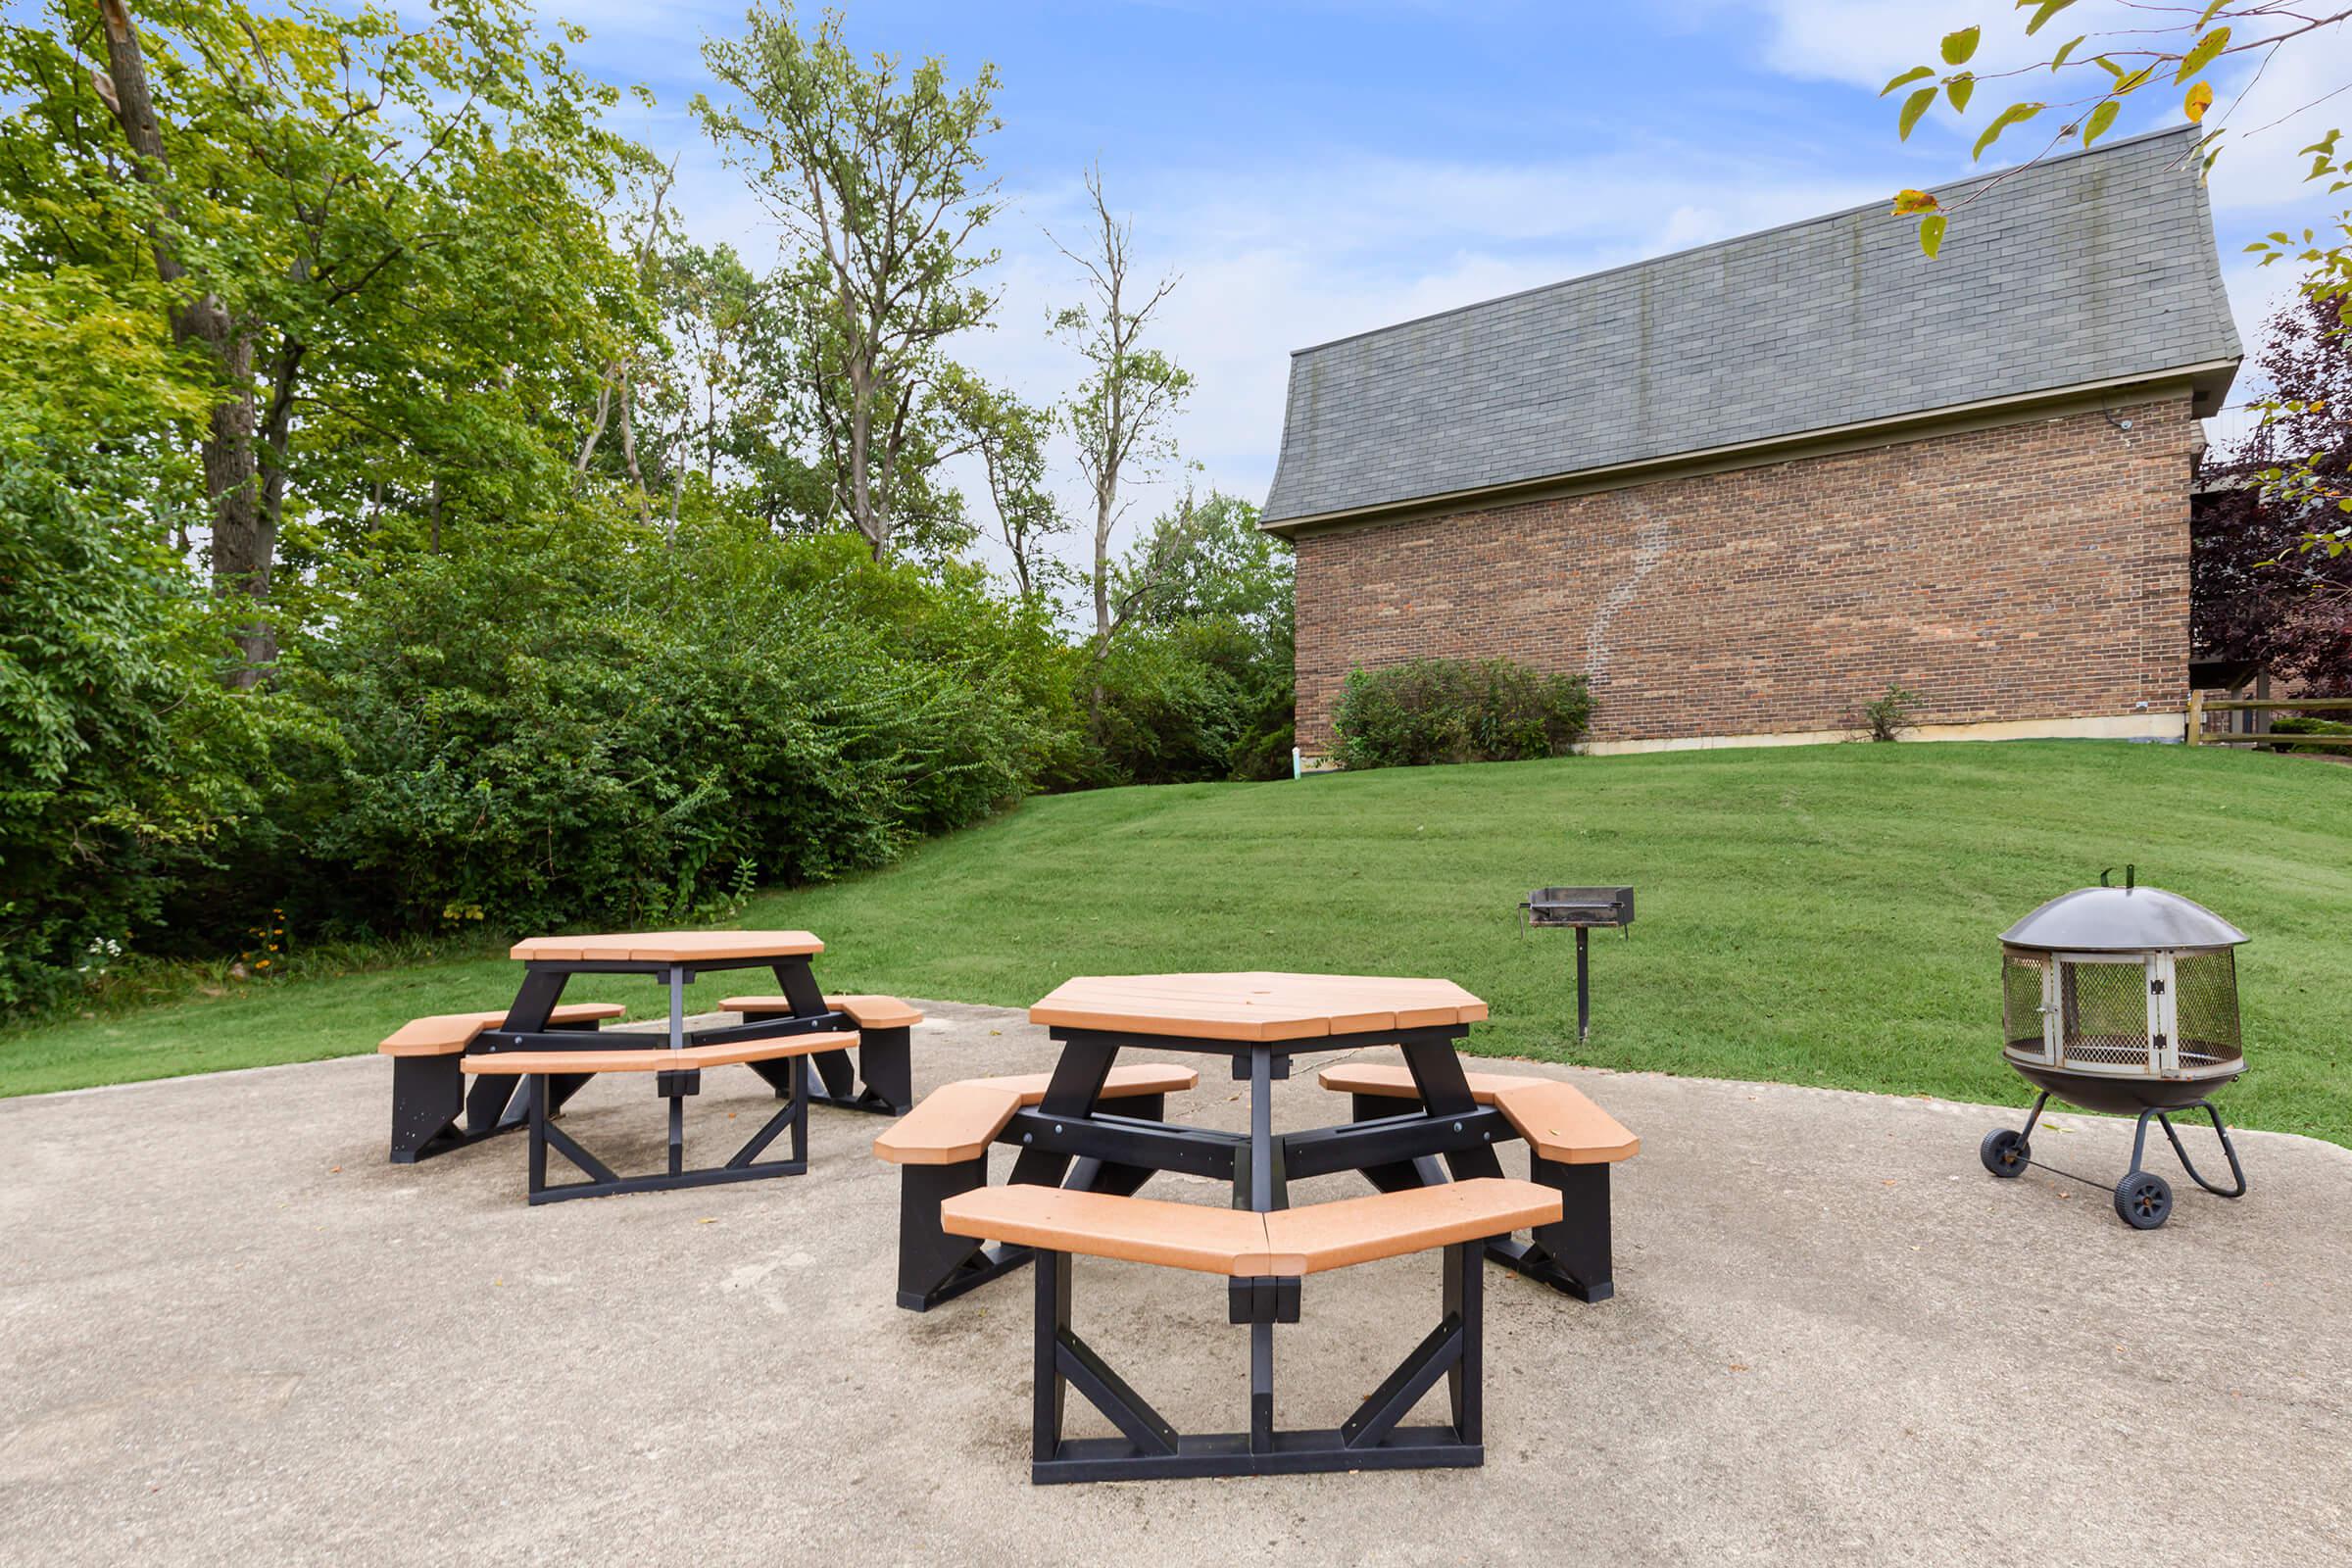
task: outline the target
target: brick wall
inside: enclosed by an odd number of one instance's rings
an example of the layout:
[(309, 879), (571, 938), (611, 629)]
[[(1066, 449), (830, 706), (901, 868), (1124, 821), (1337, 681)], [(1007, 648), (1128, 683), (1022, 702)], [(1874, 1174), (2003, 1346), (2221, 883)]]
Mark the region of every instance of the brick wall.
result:
[(2180, 710), (2186, 704), (2188, 479), (2197, 433), (2186, 396), (1733, 470), (1418, 520), (1307, 534), (1297, 541), (1298, 741), (1310, 754), (1329, 746), (1331, 710), (1348, 672), (1418, 657), (1508, 657), (1547, 669), (1587, 672), (1595, 696), (1593, 738), (1607, 741), (1837, 729), (1891, 681), (1922, 694), (1924, 722), (2004, 720)]

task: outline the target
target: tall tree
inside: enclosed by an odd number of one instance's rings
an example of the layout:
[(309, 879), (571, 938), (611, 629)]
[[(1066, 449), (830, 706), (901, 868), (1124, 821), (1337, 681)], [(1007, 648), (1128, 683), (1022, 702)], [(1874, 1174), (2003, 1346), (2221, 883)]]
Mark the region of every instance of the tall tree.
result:
[(729, 164), (743, 171), (762, 204), (803, 253), (794, 267), (812, 329), (803, 345), (829, 447), (838, 501), (879, 561), (890, 553), (900, 523), (902, 471), (938, 433), (934, 397), (943, 371), (945, 339), (986, 322), (996, 301), (974, 281), (997, 254), (971, 248), (997, 209), (979, 144), (1001, 124), (992, 108), (998, 74), (984, 64), (968, 86), (954, 87), (937, 56), (907, 71), (897, 56), (876, 54), (865, 64), (845, 43), (841, 14), (827, 11), (814, 30), (803, 29), (790, 7), (754, 6), (745, 37), (706, 41), (704, 60), (737, 101), (722, 108), (699, 93), (693, 107)]
[[(261, 8), (213, 0), (152, 0), (135, 21), (121, 0), (85, 8), (57, 1), (54, 33), (11, 25), (0, 39), (0, 76), (20, 107), (0, 130), (0, 202), (29, 216), (4, 242), (22, 264), (120, 266), (126, 241), (139, 246), (167, 290), (172, 334), (200, 352), (211, 401), (200, 443), (215, 594), (251, 606), (238, 626), (236, 684), (254, 683), (274, 658), (278, 631), (270, 608), (300, 427), (309, 420), (359, 428), (443, 417), (453, 387), (428, 384), (418, 367), (464, 360), (423, 334), (452, 328), (458, 296), (475, 294), (472, 316), (498, 316), (481, 258), (527, 252), (543, 272), (508, 286), (545, 318), (551, 297), (579, 296), (603, 243), (576, 199), (635, 150), (598, 124), (614, 94), (573, 73), (559, 46), (538, 38), (517, 0), (467, 0), (415, 32), (376, 9), (345, 15), (321, 3)], [(469, 363), (469, 385), (511, 394), (517, 365)], [(466, 340), (499, 340), (479, 322), (456, 327)]]
[[(1094, 613), (1094, 660), (1099, 668), (1122, 620), (1114, 611), (1112, 539), (1124, 512), (1123, 487), (1152, 478), (1176, 456), (1171, 424), (1193, 386), (1193, 377), (1159, 350), (1143, 346), (1153, 316), (1179, 280), (1173, 272), (1148, 283), (1134, 276), (1132, 221), (1111, 214), (1099, 165), (1089, 168), (1084, 180), (1091, 207), (1089, 233), (1083, 251), (1054, 242), (1084, 271), (1091, 302), (1060, 312), (1055, 329), (1075, 345), (1089, 368), (1083, 382), (1062, 411), (1094, 507), (1091, 580)], [(1183, 538), (1181, 528), (1164, 541), (1175, 547)], [(1099, 681), (1092, 701), (1099, 713), (1102, 694)], [(1189, 493), (1182, 515), (1191, 514)]]
[[(201, 449), (206, 492), (210, 503), (215, 593), (268, 599), (274, 530), (263, 512), (255, 442), (254, 331), (236, 318), (219, 292), (199, 281), (176, 296), (169, 311), (174, 338), (203, 346), (215, 390)], [(105, 70), (92, 80), (128, 143), (130, 174), (155, 197), (152, 213), (144, 223), (160, 279), (168, 288), (181, 284), (188, 272), (177, 234), (181, 206), (172, 190), (172, 172), (147, 77), (141, 41), (120, 0), (98, 0)], [(257, 616), (235, 634), (244, 662), (236, 677), (248, 684), (275, 655), (269, 624)]]

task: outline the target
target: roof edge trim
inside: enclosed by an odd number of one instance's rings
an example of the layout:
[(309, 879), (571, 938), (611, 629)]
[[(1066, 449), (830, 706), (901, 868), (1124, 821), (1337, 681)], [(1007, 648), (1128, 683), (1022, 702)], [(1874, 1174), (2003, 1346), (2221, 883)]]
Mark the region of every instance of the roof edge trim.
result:
[(1317, 514), (1260, 519), (1259, 530), (1287, 537), (1303, 529), (1381, 520), (1406, 514), (1460, 510), (1470, 503), (1498, 504), (1527, 499), (1563, 487), (1584, 490), (1612, 489), (1670, 475), (1679, 470), (1720, 470), (1771, 461), (1776, 452), (1838, 443), (1867, 444), (1870, 437), (1936, 434), (1937, 427), (1991, 423), (1984, 416), (2078, 402), (2091, 395), (2123, 389), (2186, 384), (2194, 401), (2219, 408), (2242, 360), (2242, 355), (1937, 408), (1843, 425), (1819, 427), (1712, 448), (1701, 449)]

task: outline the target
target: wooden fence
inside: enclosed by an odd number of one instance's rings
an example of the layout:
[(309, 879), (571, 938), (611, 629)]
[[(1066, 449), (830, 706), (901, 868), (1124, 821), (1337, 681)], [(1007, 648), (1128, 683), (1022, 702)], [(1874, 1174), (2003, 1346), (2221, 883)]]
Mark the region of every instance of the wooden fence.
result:
[(2352, 748), (2352, 735), (2301, 734), (2272, 730), (2259, 733), (2225, 732), (2209, 735), (2204, 732), (2206, 714), (2221, 711), (2352, 711), (2352, 698), (2323, 699), (2207, 699), (2202, 692), (2190, 693), (2185, 737), (2187, 745), (2247, 745), (2335, 747)]

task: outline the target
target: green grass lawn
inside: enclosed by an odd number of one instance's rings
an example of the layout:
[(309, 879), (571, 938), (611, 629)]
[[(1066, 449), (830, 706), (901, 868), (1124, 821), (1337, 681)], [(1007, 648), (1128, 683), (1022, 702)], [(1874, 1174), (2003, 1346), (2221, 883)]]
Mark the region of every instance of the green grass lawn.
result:
[[(1129, 789), (1036, 800), (993, 823), (930, 844), (896, 868), (832, 886), (760, 896), (741, 923), (812, 929), (829, 944), (818, 972), (829, 988), (1021, 1005), (1073, 973), (1261, 968), (1450, 976), (1491, 1002), (1473, 1049), (1635, 1069), (1796, 1082), (2023, 1104), (2027, 1090), (1998, 1060), (1997, 933), (2040, 901), (2134, 860), (2141, 878), (2203, 902), (2255, 935), (2239, 958), (2251, 1072), (2223, 1099), (2231, 1120), (2352, 1143), (2352, 772), (2327, 760), (2167, 747), (2053, 742), (1741, 750), (1335, 775), (1295, 782)], [(0, 1095), (362, 1052), (410, 1015), (504, 1004), (519, 971), (496, 957), (272, 985), (0, 1035)], [(1594, 936), (1594, 1033), (1581, 1048), (1573, 1037), (1572, 937), (1522, 931), (1514, 907), (1530, 887), (1553, 883), (1633, 883), (1641, 915), (1631, 940)], [(650, 983), (578, 984), (574, 999), (623, 1001), (642, 1018), (660, 1010)], [(718, 975), (695, 990), (704, 1006), (746, 981)]]

